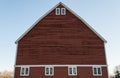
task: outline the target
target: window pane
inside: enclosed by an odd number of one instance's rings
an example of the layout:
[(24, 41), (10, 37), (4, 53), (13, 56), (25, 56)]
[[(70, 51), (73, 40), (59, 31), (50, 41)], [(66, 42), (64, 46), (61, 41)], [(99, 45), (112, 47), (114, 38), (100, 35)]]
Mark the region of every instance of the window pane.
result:
[(21, 75), (25, 75), (24, 74), (25, 69), (23, 67), (21, 70)]
[(98, 68), (98, 74), (101, 74), (101, 68)]
[(62, 12), (63, 15), (65, 12), (63, 8), (61, 12)]
[(46, 68), (46, 74), (49, 74), (49, 68)]
[(26, 68), (25, 73), (27, 76), (29, 73), (29, 68)]
[(53, 74), (53, 68), (50, 68), (50, 74)]
[(56, 15), (60, 15), (60, 8), (56, 8)]
[(69, 68), (69, 74), (72, 74), (72, 68)]
[(60, 9), (57, 9), (57, 13), (58, 15), (60, 11), (58, 10)]
[(94, 68), (94, 74), (97, 74), (97, 68)]
[(66, 13), (66, 9), (65, 8), (61, 8), (61, 15), (65, 15)]
[(73, 70), (73, 74), (76, 74), (76, 68), (74, 66)]

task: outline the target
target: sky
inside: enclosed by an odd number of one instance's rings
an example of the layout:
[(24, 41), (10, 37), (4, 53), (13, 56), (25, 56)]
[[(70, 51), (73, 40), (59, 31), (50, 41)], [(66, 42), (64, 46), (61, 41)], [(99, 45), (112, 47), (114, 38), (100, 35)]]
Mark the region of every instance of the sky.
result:
[(60, 2), (62, 2), (66, 5), (81, 17), (103, 37), (107, 40), (107, 43), (105, 44), (107, 60), (108, 65), (110, 74), (113, 74), (115, 66), (120, 65), (120, 23), (120, 0), (0, 0), (0, 71), (9, 70), (9, 71), (13, 71), (14, 69), (15, 58), (16, 52), (16, 46), (15, 41), (30, 27), (31, 27), (34, 22), (42, 16), (53, 7)]

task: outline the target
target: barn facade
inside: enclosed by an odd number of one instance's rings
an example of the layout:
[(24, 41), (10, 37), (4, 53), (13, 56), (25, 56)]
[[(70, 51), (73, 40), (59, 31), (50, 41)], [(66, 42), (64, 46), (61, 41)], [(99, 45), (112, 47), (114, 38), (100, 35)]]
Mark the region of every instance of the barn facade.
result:
[(17, 52), (15, 65), (15, 69), (14, 78), (108, 78), (108, 74), (107, 67), (105, 49), (104, 43), (105, 45), (106, 41), (100, 34), (99, 34), (86, 22), (79, 16), (69, 8), (67, 6), (60, 2), (43, 16), (39, 19), (15, 42), (17, 45)]

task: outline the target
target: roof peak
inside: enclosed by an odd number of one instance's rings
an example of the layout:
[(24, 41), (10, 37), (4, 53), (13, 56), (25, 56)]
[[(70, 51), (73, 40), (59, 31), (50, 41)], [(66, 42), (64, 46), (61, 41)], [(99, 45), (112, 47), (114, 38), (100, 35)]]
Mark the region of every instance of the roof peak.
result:
[(15, 43), (19, 43), (17, 42), (28, 33), (40, 20), (41, 22), (41, 18), (42, 19), (46, 16), (58, 6), (61, 5), (63, 6), (73, 14), (78, 18), (85, 24), (87, 24), (85, 25), (89, 27), (87, 28), (90, 28), (100, 39), (101, 37), (101, 41), (102, 39), (106, 44), (107, 41), (98, 33), (91, 27), (88, 23), (77, 14), (64, 4), (61, 2), (58, 3), (58, 4), (51, 9), (45, 14), (36, 21), (31, 27), (18, 38), (15, 42)]
[(61, 5), (66, 6), (63, 2), (60, 2), (56, 5)]
[(61, 2), (59, 2), (59, 4), (64, 4)]

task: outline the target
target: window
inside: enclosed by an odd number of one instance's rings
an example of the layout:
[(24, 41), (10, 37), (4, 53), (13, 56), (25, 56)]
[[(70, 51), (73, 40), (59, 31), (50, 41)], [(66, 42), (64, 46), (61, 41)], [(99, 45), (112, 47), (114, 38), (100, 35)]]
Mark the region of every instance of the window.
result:
[(69, 66), (68, 69), (68, 75), (77, 75), (77, 67), (75, 66)]
[(49, 66), (45, 67), (45, 75), (49, 76), (53, 76), (54, 74), (54, 68), (52, 66)]
[(66, 13), (66, 9), (65, 8), (61, 8), (61, 15), (65, 15)]
[(93, 75), (96, 76), (101, 76), (102, 74), (102, 68), (99, 66), (93, 66)]
[(56, 8), (56, 15), (66, 15), (66, 9), (64, 8)]
[(25, 67), (21, 67), (20, 74), (20, 76), (29, 76), (29, 67), (27, 67), (23, 66)]
[(60, 15), (60, 8), (56, 8), (56, 15)]

